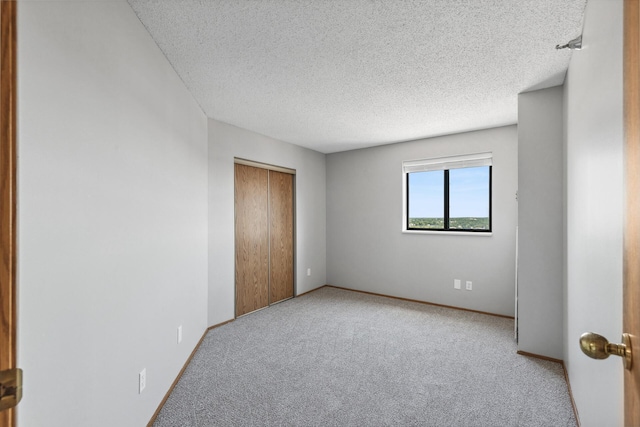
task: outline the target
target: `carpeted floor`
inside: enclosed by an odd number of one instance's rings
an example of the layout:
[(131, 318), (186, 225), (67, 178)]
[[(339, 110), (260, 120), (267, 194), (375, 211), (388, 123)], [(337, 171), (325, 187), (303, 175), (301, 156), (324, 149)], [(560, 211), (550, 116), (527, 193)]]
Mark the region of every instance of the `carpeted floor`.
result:
[(154, 426), (456, 426), (576, 426), (561, 364), (517, 355), (513, 336), (513, 320), (457, 310), (391, 299), (326, 287), (317, 291), (249, 315), (210, 331), (158, 416)]

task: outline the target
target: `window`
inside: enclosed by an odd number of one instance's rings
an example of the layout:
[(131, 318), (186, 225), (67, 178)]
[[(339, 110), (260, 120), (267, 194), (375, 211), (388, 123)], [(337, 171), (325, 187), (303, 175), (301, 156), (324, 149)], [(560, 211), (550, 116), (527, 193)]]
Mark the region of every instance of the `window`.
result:
[(405, 182), (404, 230), (415, 231), (492, 232), (491, 210), (492, 153), (482, 153), (472, 155), (410, 161), (403, 162), (403, 171)]

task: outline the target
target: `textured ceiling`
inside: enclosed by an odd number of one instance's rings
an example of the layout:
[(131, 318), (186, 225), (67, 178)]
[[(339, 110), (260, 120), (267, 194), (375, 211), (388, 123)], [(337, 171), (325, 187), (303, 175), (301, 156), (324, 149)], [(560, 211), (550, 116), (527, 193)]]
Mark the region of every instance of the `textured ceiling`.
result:
[(586, 0), (339, 0), (127, 0), (209, 117), (278, 139), (327, 153), (517, 123), (517, 93), (562, 84), (571, 54), (570, 50), (556, 50), (554, 45), (566, 42), (580, 34)]

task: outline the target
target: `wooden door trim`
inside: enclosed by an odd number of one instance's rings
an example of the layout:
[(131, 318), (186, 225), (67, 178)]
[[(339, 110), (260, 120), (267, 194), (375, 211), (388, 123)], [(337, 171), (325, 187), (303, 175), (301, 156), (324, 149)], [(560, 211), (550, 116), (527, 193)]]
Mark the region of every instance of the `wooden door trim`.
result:
[(296, 170), (284, 167), (263, 163), (245, 159), (239, 158), (234, 158), (234, 163), (249, 166), (265, 169), (272, 171), (280, 172), (285, 173), (292, 175), (296, 175)]
[[(640, 2), (636, 0), (624, 0), (623, 88), (624, 98), (624, 136), (625, 192), (623, 270), (623, 331), (632, 334), (630, 345), (636, 354), (640, 349), (640, 304), (638, 300), (640, 296), (640, 228)], [(640, 425), (640, 358), (636, 355), (631, 371), (625, 370), (624, 376), (625, 390), (624, 406), (625, 425)]]
[[(0, 231), (0, 302), (0, 349), (0, 370), (16, 368), (16, 258), (16, 207), (17, 203), (16, 166), (17, 159), (16, 150), (16, 71), (16, 35), (17, 1), (0, 1), (0, 8), (0, 200), (0, 214), (1, 218)], [(0, 426), (15, 426), (15, 409), (0, 412)]]

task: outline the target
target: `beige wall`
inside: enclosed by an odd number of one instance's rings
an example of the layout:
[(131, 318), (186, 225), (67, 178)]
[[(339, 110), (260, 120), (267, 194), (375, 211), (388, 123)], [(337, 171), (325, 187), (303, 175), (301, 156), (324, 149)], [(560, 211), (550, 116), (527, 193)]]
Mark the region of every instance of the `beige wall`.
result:
[[(506, 315), (514, 315), (515, 257), (515, 234), (517, 218), (517, 130), (515, 126), (503, 127), (327, 155), (327, 279), (331, 285)], [(402, 161), (486, 152), (493, 152), (493, 235), (410, 234), (402, 232), (403, 198)], [(454, 278), (473, 282), (473, 291), (453, 289)]]
[[(19, 426), (145, 426), (207, 326), (207, 124), (206, 117), (126, 2), (20, 1), (18, 17), (19, 97), (19, 184), (18, 196), (19, 250), (19, 362), (24, 371), (24, 397), (17, 412)], [(138, 395), (138, 373), (147, 368), (147, 390)], [(183, 326), (183, 342), (177, 345), (177, 326)]]
[[(326, 284), (326, 205), (325, 182), (325, 154), (280, 141), (218, 121), (209, 119), (209, 280), (208, 323), (214, 325), (234, 318), (235, 297), (234, 194), (234, 157), (288, 168), (296, 170), (295, 183), (295, 288), (298, 295)], [(307, 276), (307, 268), (311, 268), (311, 276)]]
[(563, 272), (564, 264), (563, 237), (563, 188), (564, 173), (563, 144), (563, 87), (556, 87), (520, 94), (518, 101), (518, 223), (519, 228), (518, 267), (518, 327), (519, 333), (518, 350), (558, 359), (563, 359)]
[(622, 0), (590, 0), (587, 5), (583, 37), (583, 50), (573, 52), (565, 85), (566, 191), (566, 257), (565, 340), (564, 357), (582, 426), (622, 426), (622, 365), (618, 358), (597, 361), (584, 356), (578, 347), (578, 339), (583, 332), (591, 331), (603, 334), (611, 340), (618, 340), (622, 333), (622, 209), (623, 205), (622, 60)]

